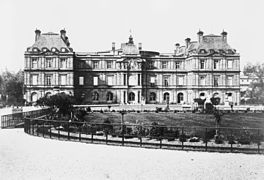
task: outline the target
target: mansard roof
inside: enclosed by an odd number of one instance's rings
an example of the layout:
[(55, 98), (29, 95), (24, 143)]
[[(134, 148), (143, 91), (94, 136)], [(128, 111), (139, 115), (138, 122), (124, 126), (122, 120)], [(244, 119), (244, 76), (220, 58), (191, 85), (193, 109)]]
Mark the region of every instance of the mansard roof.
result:
[(213, 34), (209, 35), (203, 36), (202, 40), (199, 44), (198, 48), (199, 50), (202, 49), (208, 50), (211, 49), (217, 49), (217, 50), (221, 49), (225, 50), (232, 49), (226, 41), (224, 41), (222, 36), (214, 35)]
[(61, 35), (56, 33), (50, 32), (47, 33), (44, 33), (40, 34), (40, 35), (33, 45), (28, 49), (28, 51), (32, 51), (34, 48), (38, 48), (39, 50), (43, 50), (41, 49), (46, 48), (51, 51), (53, 47), (60, 51), (63, 47), (64, 48), (68, 51), (71, 51), (70, 47), (66, 44), (68, 41), (67, 36), (65, 40), (62, 39)]

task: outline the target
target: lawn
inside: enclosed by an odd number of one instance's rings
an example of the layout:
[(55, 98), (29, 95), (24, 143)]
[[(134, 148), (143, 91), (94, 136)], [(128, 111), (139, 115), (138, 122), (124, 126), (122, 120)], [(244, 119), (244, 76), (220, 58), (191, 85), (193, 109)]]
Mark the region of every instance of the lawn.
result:
[[(128, 113), (124, 115), (124, 121), (130, 123), (137, 124), (135, 123), (150, 124), (156, 122), (161, 125), (174, 126), (185, 126), (189, 127), (193, 126), (206, 127), (215, 127), (215, 120), (214, 115), (208, 114), (186, 113), (174, 113), (170, 112), (166, 113), (162, 112), (163, 113), (152, 113), (146, 112), (138, 113), (134, 112), (132, 113)], [(221, 127), (240, 128), (260, 128), (264, 129), (264, 113), (230, 113), (222, 115)], [(107, 119), (114, 123), (121, 123), (121, 114), (116, 112), (106, 112), (104, 113), (90, 113), (84, 117), (86, 121), (92, 123), (103, 123)]]

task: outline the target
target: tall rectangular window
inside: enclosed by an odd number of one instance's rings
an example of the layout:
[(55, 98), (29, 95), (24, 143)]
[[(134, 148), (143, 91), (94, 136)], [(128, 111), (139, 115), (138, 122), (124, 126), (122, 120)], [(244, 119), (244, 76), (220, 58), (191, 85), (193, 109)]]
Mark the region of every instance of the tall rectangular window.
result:
[(220, 69), (220, 60), (214, 60), (214, 67), (212, 68), (216, 69)]
[(79, 78), (79, 85), (84, 85), (84, 78), (85, 77), (81, 76)]
[(113, 61), (107, 61), (107, 69), (109, 69), (113, 68)]
[(177, 69), (181, 69), (181, 63), (182, 62), (178, 61), (176, 62), (175, 63), (175, 68)]
[(203, 60), (200, 60), (200, 69), (205, 69), (205, 60), (201, 59)]
[(66, 58), (60, 58), (60, 68), (67, 68), (67, 63)]
[(205, 76), (200, 76), (199, 79), (199, 85), (200, 85), (204, 86), (205, 84)]
[(156, 82), (156, 76), (151, 76), (150, 78), (150, 82), (151, 86), (155, 86)]
[(67, 75), (60, 75), (60, 85), (66, 85), (67, 83), (66, 79)]
[(138, 74), (138, 86), (142, 85), (141, 84), (141, 76), (142, 75)]
[(181, 85), (180, 86), (184, 85), (184, 77), (182, 76), (178, 76), (177, 79), (177, 85)]
[(38, 59), (36, 58), (32, 58), (31, 61), (32, 64), (31, 65), (32, 68), (38, 68)]
[(34, 85), (38, 85), (38, 75), (31, 75), (31, 84)]
[(50, 86), (52, 83), (52, 75), (45, 75), (45, 85)]
[(94, 86), (98, 86), (98, 77), (96, 76), (94, 77), (93, 78), (93, 84)]
[(51, 68), (53, 63), (53, 59), (51, 58), (46, 58), (46, 68)]
[(154, 69), (155, 68), (154, 61), (149, 61), (148, 64), (148, 68), (150, 69)]
[(113, 82), (114, 76), (107, 76), (107, 85), (108, 85), (112, 86), (113, 84)]
[(213, 83), (214, 87), (218, 87), (219, 85), (219, 76), (214, 76), (213, 79)]
[(98, 69), (99, 67), (99, 61), (93, 61), (92, 66), (93, 64), (93, 69)]
[(233, 76), (227, 76), (227, 84), (228, 86), (232, 86), (233, 84)]
[(233, 60), (227, 60), (227, 67), (228, 69), (232, 69), (233, 67)]
[(164, 78), (163, 83), (164, 81), (163, 85), (166, 87), (170, 86), (169, 85), (169, 77), (168, 76), (164, 76)]
[(125, 85), (126, 86), (127, 82), (126, 84), (127, 80), (126, 74), (124, 74), (123, 77), (123, 85)]
[(164, 61), (160, 62), (162, 63), (162, 69), (167, 69), (168, 67), (168, 61)]

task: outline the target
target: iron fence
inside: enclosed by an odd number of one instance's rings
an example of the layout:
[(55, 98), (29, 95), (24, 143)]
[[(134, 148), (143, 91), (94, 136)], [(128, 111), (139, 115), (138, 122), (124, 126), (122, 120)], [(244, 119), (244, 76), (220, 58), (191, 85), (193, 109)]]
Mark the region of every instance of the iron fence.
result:
[(50, 111), (50, 109), (46, 108), (47, 109), (33, 110), (35, 111), (22, 112), (10, 114), (5, 115), (1, 116), (1, 128), (5, 128), (14, 127), (24, 123), (24, 118), (26, 117), (35, 118), (40, 117), (49, 113)]
[(241, 129), (239, 128), (233, 128), (197, 127), (183, 127), (171, 126), (149, 125), (121, 124), (101, 123), (91, 124), (84, 122), (72, 122), (57, 120), (50, 120), (29, 118), (25, 118), (24, 130), (26, 133), (38, 136), (63, 140), (78, 141), (88, 143), (102, 143), (116, 145), (152, 148), (176, 149), (189, 150), (210, 151), (225, 152), (264, 153), (264, 129), (250, 128)]

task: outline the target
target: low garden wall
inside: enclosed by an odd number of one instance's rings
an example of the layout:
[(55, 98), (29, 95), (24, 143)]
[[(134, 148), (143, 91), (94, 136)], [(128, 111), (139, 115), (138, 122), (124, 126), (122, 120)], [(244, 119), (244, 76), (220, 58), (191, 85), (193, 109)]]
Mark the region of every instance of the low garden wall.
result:
[[(52, 120), (29, 118), (25, 118), (24, 131), (29, 134), (48, 138), (64, 140), (77, 141), (88, 143), (100, 143), (116, 145), (152, 148), (157, 148), (191, 150), (207, 151), (228, 152), (259, 153), (264, 154), (264, 130), (255, 128), (246, 128), (242, 129), (238, 128), (233, 128), (197, 127), (181, 127), (171, 126), (149, 125), (125, 124), (99, 123), (95, 124), (91, 124), (84, 122), (73, 122), (58, 120)], [(218, 136), (215, 135), (217, 131)]]

